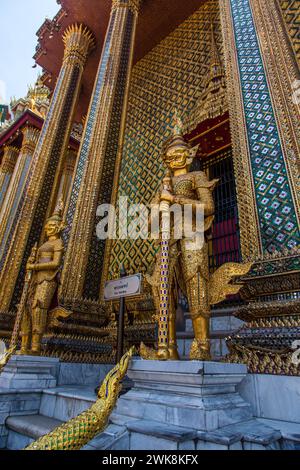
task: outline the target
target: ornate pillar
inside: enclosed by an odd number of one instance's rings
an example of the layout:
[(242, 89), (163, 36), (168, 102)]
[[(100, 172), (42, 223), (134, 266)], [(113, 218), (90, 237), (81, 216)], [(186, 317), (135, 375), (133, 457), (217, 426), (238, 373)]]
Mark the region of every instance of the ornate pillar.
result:
[[(267, 42), (264, 38), (266, 25), (271, 28), (270, 13), (274, 14), (275, 8), (274, 1), (253, 0), (221, 0), (220, 5), (224, 43), (230, 113), (240, 218), (242, 251), (244, 256), (265, 255), (288, 248), (292, 248), (299, 244), (299, 226), (297, 216), (297, 200), (295, 186), (286, 146), (291, 144), (284, 141), (289, 131), (295, 150), (296, 120), (292, 125), (291, 113), (288, 118), (288, 100), (279, 104), (283, 96), (281, 91), (287, 83), (278, 83), (279, 69), (272, 78), (271, 54), (273, 55), (272, 62), (280, 60), (283, 65), (283, 56), (286, 52), (284, 43), (280, 45), (271, 32)], [(289, 123), (280, 123), (280, 115), (282, 119), (289, 118)], [(269, 20), (266, 22), (265, 12), (268, 11)], [(287, 78), (286, 65), (283, 74)], [(265, 15), (261, 20), (258, 15)], [(263, 31), (261, 23), (265, 23)], [(274, 28), (276, 22), (272, 21)], [(275, 35), (281, 35), (279, 31)], [(292, 114), (296, 112), (294, 107)]]
[(68, 244), (62, 276), (62, 285), (60, 295), (62, 301), (72, 298), (86, 298), (98, 300), (106, 246), (105, 241), (98, 240), (96, 233), (96, 209), (101, 204), (111, 202), (117, 190), (120, 168), (130, 80), (136, 27), (140, 0), (113, 0), (111, 15), (95, 84), (94, 91), (85, 127), (80, 150), (78, 163), (67, 216), (68, 228), (65, 232), (65, 244)]
[(252, 10), (255, 27), (258, 33), (258, 39), (262, 53), (262, 57), (273, 100), (273, 107), (282, 147), (283, 156), (287, 172), (287, 178), (289, 183), (299, 225), (300, 211), (300, 181), (299, 166), (300, 144), (300, 93), (298, 101), (294, 99), (295, 84), (300, 78), (299, 67), (296, 60), (284, 22), (282, 12), (279, 4), (277, 0), (251, 0), (250, 3)]
[(19, 153), (19, 149), (12, 146), (5, 146), (4, 151), (2, 162), (0, 169), (0, 210), (2, 206), (10, 183), (11, 177), (12, 177)]
[(57, 182), (60, 174), (64, 156), (67, 148), (72, 127), (74, 114), (81, 85), (81, 79), (88, 54), (94, 42), (91, 32), (82, 25), (73, 25), (66, 30), (63, 37), (65, 48), (63, 62), (50, 105), (33, 158), (26, 183), (16, 212), (0, 264), (1, 271), (0, 276), (0, 311), (5, 311), (16, 306), (21, 294), (27, 259), (35, 242), (39, 240), (42, 234), (43, 226), (47, 213), (53, 205), (55, 196), (53, 192), (53, 187), (57, 187)]
[(1, 258), (3, 249), (5, 245), (7, 237), (19, 203), (20, 199), (27, 177), (33, 154), (37, 144), (40, 132), (38, 129), (27, 125), (22, 131), (23, 135), (22, 147), (16, 164), (15, 169), (0, 212), (0, 258)]
[(66, 155), (64, 162), (62, 173), (60, 180), (59, 186), (56, 203), (60, 200), (63, 200), (64, 207), (67, 207), (69, 199), (73, 176), (76, 162), (77, 154), (73, 149), (68, 149)]

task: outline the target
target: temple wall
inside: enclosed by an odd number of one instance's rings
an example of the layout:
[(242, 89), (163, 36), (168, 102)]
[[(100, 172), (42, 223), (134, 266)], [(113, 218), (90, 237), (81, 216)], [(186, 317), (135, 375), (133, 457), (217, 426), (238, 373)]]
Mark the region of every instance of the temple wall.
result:
[(253, 411), (255, 417), (268, 419), (272, 420), (287, 421), (294, 423), (300, 423), (299, 395), (300, 377), (291, 377), (274, 375), (254, 374), (248, 374), (247, 376), (239, 386), (239, 392), (246, 402), (251, 404)]
[[(173, 115), (175, 106), (185, 119), (193, 108), (203, 89), (204, 79), (209, 66), (211, 37), (211, 24), (213, 20), (216, 39), (222, 56), (222, 38), (219, 14), (218, 1), (210, 0), (200, 8), (141, 60), (136, 65), (133, 70), (128, 112), (127, 125), (119, 190), (119, 196), (127, 196), (131, 204), (138, 203), (149, 203), (157, 189), (164, 173), (164, 166), (160, 159), (161, 144), (170, 136)], [(120, 262), (127, 262), (129, 268), (136, 271), (142, 267), (147, 268), (153, 260), (155, 253), (155, 248), (153, 242), (141, 240), (121, 240), (115, 242), (110, 259), (110, 276), (119, 269)]]
[(299, 36), (300, 20), (299, 12), (300, 6), (300, 0), (278, 0), (280, 7), (282, 11), (284, 20), (291, 42), (295, 54), (299, 64), (300, 62), (300, 34)]

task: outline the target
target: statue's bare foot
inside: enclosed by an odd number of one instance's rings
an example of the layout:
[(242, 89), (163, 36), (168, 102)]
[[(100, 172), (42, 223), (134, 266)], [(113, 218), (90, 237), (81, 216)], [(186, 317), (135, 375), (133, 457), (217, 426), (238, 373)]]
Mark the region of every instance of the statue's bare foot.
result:
[(158, 351), (152, 348), (148, 347), (143, 343), (141, 343), (139, 352), (141, 357), (142, 358), (146, 360), (158, 360)]
[(18, 351), (17, 350), (16, 355), (21, 356), (30, 355), (30, 350), (24, 349), (22, 349)]
[(28, 355), (33, 356), (41, 356), (41, 350), (30, 350), (28, 353)]
[(204, 340), (194, 339), (194, 340), (191, 347), (190, 354), (190, 359), (193, 360), (205, 361), (209, 361), (211, 360), (210, 349), (210, 344), (209, 340)]
[(156, 350), (152, 348), (148, 347), (143, 343), (141, 343), (140, 348), (140, 355), (143, 359), (148, 360), (168, 360), (169, 358), (169, 351), (167, 350)]

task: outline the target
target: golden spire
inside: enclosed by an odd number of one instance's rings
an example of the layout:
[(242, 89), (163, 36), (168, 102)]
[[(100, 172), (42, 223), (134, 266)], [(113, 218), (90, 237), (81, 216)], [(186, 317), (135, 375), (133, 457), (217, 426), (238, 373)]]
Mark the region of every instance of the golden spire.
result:
[(33, 100), (36, 102), (44, 101), (48, 100), (50, 94), (50, 90), (49, 89), (42, 81), (40, 76), (39, 76), (34, 86), (29, 86), (28, 88), (28, 92), (27, 96), (28, 98)]
[(211, 21), (210, 28), (210, 59), (209, 66), (206, 78), (204, 80), (204, 86), (194, 109), (189, 117), (188, 123), (184, 132), (191, 132), (201, 123), (208, 119), (212, 119), (222, 115), (228, 110), (228, 104), (226, 90), (226, 82), (225, 75), (220, 55), (217, 44), (213, 21)]
[(27, 96), (26, 98), (27, 108), (44, 118), (50, 102), (49, 98), (50, 94), (50, 90), (43, 82), (40, 76), (39, 76), (34, 86), (29, 86)]
[(213, 22), (211, 22), (211, 33), (210, 54), (210, 70), (208, 75), (207, 84), (216, 78), (221, 78), (224, 74), (218, 49), (215, 35), (215, 31)]

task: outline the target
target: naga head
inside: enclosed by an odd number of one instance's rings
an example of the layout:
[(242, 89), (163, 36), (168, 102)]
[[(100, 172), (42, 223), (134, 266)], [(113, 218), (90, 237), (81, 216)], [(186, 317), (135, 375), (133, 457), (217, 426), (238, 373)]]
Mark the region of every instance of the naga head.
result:
[(57, 205), (53, 214), (47, 221), (45, 227), (45, 231), (46, 235), (48, 238), (56, 236), (59, 236), (65, 226), (64, 225), (62, 216), (63, 212), (63, 202), (64, 201), (60, 200)]

